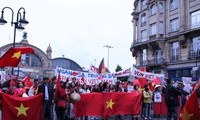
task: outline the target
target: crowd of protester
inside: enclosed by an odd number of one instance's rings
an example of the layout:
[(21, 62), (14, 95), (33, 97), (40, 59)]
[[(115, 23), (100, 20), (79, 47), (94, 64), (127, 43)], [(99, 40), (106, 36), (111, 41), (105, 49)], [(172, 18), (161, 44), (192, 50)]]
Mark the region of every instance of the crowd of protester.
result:
[[(144, 119), (147, 120), (153, 119), (150, 117), (157, 117), (166, 116), (168, 120), (172, 119), (177, 120), (180, 111), (183, 107), (193, 90), (196, 84), (191, 84), (191, 87), (184, 89), (183, 82), (175, 82), (170, 79), (166, 79), (166, 84), (160, 85), (155, 85), (153, 90), (150, 89), (150, 85), (146, 84), (143, 89), (139, 84), (132, 84), (134, 83), (129, 81), (127, 82), (121, 82), (119, 79), (114, 85), (107, 82), (102, 82), (98, 84), (89, 85), (85, 84), (80, 84), (74, 77), (72, 80), (60, 81), (60, 88), (57, 95), (55, 97), (56, 83), (56, 77), (49, 78), (44, 76), (43, 80), (34, 79), (32, 86), (27, 86), (27, 83), (19, 80), (11, 81), (6, 85), (2, 85), (2, 92), (8, 94), (15, 96), (22, 96), (27, 97), (36, 95), (43, 92), (43, 120), (76, 120), (74, 119), (83, 120), (95, 120), (103, 119), (99, 116), (84, 116), (79, 118), (75, 118), (74, 114), (73, 101), (70, 101), (70, 94), (75, 92), (79, 94), (86, 94), (94, 92), (130, 92), (134, 91), (141, 92), (143, 97), (142, 98), (141, 114), (134, 115), (130, 115), (132, 120), (138, 120), (140, 116)], [(123, 115), (114, 115), (110, 117), (120, 120), (123, 120)], [(200, 90), (197, 86), (197, 96), (200, 97)], [(132, 86), (133, 89), (129, 89), (129, 86)], [(153, 110), (153, 116), (152, 114), (151, 110)]]

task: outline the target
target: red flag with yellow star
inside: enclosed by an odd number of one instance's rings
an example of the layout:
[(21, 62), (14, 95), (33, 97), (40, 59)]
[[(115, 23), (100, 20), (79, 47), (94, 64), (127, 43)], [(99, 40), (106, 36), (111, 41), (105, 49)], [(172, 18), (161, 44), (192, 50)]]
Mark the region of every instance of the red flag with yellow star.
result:
[(107, 118), (112, 115), (119, 114), (139, 114), (141, 110), (141, 106), (142, 94), (141, 92), (133, 92), (129, 93), (117, 92), (110, 92), (108, 93), (95, 93), (85, 94), (81, 94), (81, 100), (77, 103), (76, 103), (74, 108), (76, 117), (85, 116), (102, 116), (103, 118)]
[(196, 91), (194, 91), (189, 98), (181, 112), (179, 116), (179, 119), (177, 120), (199, 120), (200, 118), (200, 107), (198, 101), (197, 94), (196, 96)]
[(155, 77), (151, 82), (150, 80), (149, 87), (150, 85), (150, 90), (154, 90), (154, 88), (156, 85), (160, 85), (161, 84), (161, 80), (157, 77)]
[(7, 66), (16, 67), (17, 67), (21, 59), (21, 55), (24, 54), (30, 53), (34, 53), (34, 52), (33, 48), (29, 47), (19, 47), (15, 48), (10, 48), (0, 59), (0, 68), (3, 68)]
[(104, 112), (103, 117), (107, 118), (108, 117), (112, 115), (125, 114), (140, 114), (141, 108), (142, 93), (141, 92), (137, 92), (133, 91), (135, 92), (127, 93), (123, 92), (111, 93), (104, 94), (104, 102), (105, 100), (104, 107)]
[(37, 96), (23, 98), (21, 97), (16, 97), (2, 93), (1, 95), (2, 99), (2, 120), (35, 120), (41, 120), (42, 118), (42, 94), (36, 95)]

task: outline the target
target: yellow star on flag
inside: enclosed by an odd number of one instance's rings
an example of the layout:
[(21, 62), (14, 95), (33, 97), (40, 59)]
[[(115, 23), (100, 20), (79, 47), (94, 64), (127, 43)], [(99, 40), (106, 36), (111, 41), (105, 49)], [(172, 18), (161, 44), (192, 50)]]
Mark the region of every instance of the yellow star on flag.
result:
[(25, 106), (21, 103), (20, 107), (15, 107), (18, 111), (17, 117), (22, 114), (25, 116), (27, 116), (26, 111), (31, 107), (23, 107)]
[(10, 58), (15, 58), (19, 59), (19, 58), (21, 55), (21, 51), (14, 53), (14, 55)]
[(111, 98), (109, 102), (108, 100), (106, 103), (107, 104), (106, 108), (111, 108), (112, 110), (112, 106), (115, 104), (112, 100)]
[(189, 114), (186, 110), (185, 107), (183, 113), (180, 114), (180, 116), (182, 119), (183, 120), (190, 120), (190, 117), (194, 115), (193, 114)]

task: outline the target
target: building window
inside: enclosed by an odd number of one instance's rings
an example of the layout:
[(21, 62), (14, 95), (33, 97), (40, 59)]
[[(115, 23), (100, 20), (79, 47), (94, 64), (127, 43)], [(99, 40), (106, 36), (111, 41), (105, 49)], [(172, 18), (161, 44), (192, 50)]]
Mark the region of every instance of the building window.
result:
[(159, 5), (159, 12), (162, 13), (164, 12), (163, 4), (161, 2)]
[(188, 69), (186, 69), (182, 71), (183, 75), (183, 77), (190, 77), (190, 70)]
[(157, 30), (156, 29), (156, 23), (152, 24), (150, 26), (150, 36), (155, 35), (156, 35)]
[(171, 55), (171, 62), (175, 62), (179, 60), (179, 46), (178, 42), (174, 42), (173, 44), (172, 42)]
[(153, 6), (152, 4), (150, 11), (150, 15), (155, 15), (157, 10), (157, 8), (155, 4)]
[(191, 26), (190, 26), (193, 30), (193, 28), (197, 28), (200, 27), (200, 10), (192, 13), (191, 14)]
[(141, 42), (147, 41), (147, 32), (148, 31), (145, 30), (141, 31)]
[(155, 63), (161, 63), (162, 62), (161, 57), (161, 50), (156, 50), (155, 53), (155, 57), (154, 55), (155, 59), (154, 57)]
[(144, 12), (141, 16), (141, 27), (142, 27), (146, 25), (146, 14)]
[(34, 54), (24, 54), (23, 56), (22, 54), (21, 60), (22, 61), (20, 61), (23, 66), (36, 67), (42, 67), (42, 63), (38, 56), (37, 56)]
[(142, 65), (147, 65), (147, 49), (143, 49), (142, 52)]
[(195, 36), (192, 40), (192, 49), (194, 52), (198, 52), (196, 51), (200, 50), (200, 36), (196, 37)]
[(146, 2), (147, 4), (147, 0), (142, 0), (141, 3), (141, 10), (143, 10), (147, 7)]
[(171, 32), (178, 31), (179, 29), (179, 23), (178, 18), (174, 19), (170, 21), (170, 26)]
[(162, 34), (164, 34), (164, 30), (163, 21), (160, 21), (159, 29), (159, 33)]
[(179, 78), (183, 77), (182, 76), (182, 71), (180, 70), (176, 70), (176, 76), (174, 77)]
[(179, 4), (178, 0), (170, 0), (170, 10), (172, 10), (177, 9)]

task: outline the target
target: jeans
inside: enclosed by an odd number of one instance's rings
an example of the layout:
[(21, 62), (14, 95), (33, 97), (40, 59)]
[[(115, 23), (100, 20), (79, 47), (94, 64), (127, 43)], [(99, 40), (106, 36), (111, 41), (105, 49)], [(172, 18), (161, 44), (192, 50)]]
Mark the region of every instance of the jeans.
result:
[(53, 120), (53, 106), (51, 101), (47, 100), (44, 101), (43, 112), (43, 120), (45, 120), (45, 117), (47, 114), (48, 120)]
[(65, 108), (61, 107), (57, 107), (57, 120), (64, 120), (65, 116)]
[(171, 120), (172, 118), (173, 115), (174, 120), (177, 120), (178, 118), (178, 107), (177, 106), (169, 107), (168, 105), (167, 109), (168, 107), (167, 120)]
[(150, 113), (151, 103), (144, 103), (144, 107), (145, 117), (149, 118), (150, 117)]

